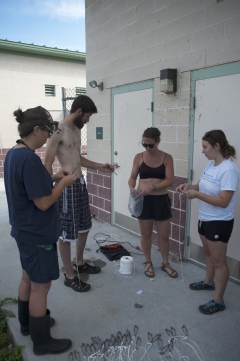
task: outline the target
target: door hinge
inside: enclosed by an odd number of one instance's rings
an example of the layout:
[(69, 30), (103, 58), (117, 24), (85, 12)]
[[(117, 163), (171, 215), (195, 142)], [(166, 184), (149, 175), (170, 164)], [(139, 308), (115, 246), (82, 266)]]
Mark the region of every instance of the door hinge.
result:
[(190, 236), (187, 236), (187, 246), (189, 246), (190, 242)]
[(151, 112), (155, 111), (154, 110), (154, 104), (155, 103), (151, 102)]
[(193, 178), (193, 169), (191, 169), (190, 172), (190, 179), (192, 182)]

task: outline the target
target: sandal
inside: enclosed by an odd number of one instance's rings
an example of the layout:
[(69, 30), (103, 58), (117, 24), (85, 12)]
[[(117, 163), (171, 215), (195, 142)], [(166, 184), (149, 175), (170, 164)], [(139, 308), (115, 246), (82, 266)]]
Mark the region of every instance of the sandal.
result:
[(78, 277), (75, 277), (72, 279), (67, 278), (65, 272), (64, 274), (65, 278), (64, 285), (68, 287), (71, 287), (74, 291), (79, 292), (85, 292), (91, 289), (91, 285), (81, 281), (81, 280), (78, 279)]
[[(161, 270), (162, 270), (168, 274), (168, 276), (170, 276), (172, 278), (176, 278), (178, 277), (178, 273), (174, 270), (171, 268), (169, 263), (165, 263), (167, 264), (162, 264)], [(167, 271), (167, 268), (171, 270), (173, 271)], [(175, 275), (172, 274), (176, 273), (175, 274)]]
[(195, 290), (215, 290), (215, 283), (209, 284), (207, 284), (203, 281), (198, 282), (192, 283), (189, 285), (190, 289)]
[[(76, 264), (73, 260), (72, 264), (74, 268), (74, 272), (76, 273), (80, 272), (78, 273), (96, 274), (101, 272), (101, 268), (99, 266), (95, 266), (91, 265), (88, 263), (87, 262), (81, 266)], [(78, 268), (78, 272), (77, 270)]]
[(204, 314), (210, 315), (219, 311), (221, 311), (225, 310), (225, 304), (223, 300), (221, 303), (219, 303), (214, 300), (212, 300), (207, 303), (199, 306), (199, 311)]
[(146, 266), (148, 263), (149, 265), (147, 269), (146, 268), (144, 272), (146, 276), (151, 278), (156, 276), (155, 275), (155, 274), (153, 270), (151, 272), (150, 268), (154, 269), (153, 268), (153, 266), (152, 262), (144, 262), (143, 264)]

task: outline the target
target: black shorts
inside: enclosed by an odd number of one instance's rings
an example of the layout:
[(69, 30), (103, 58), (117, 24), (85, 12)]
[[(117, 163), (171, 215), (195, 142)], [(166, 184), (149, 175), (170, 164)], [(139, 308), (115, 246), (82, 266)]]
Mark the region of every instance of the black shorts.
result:
[(167, 193), (163, 195), (154, 195), (144, 196), (143, 210), (139, 217), (135, 217), (141, 220), (145, 220), (164, 221), (169, 219), (172, 217), (171, 210), (171, 202), (169, 197)]
[(233, 228), (234, 223), (234, 219), (227, 221), (220, 220), (212, 221), (198, 221), (198, 233), (201, 235), (205, 236), (206, 239), (212, 241), (220, 241), (224, 243), (228, 243), (229, 239), (230, 239)]
[(43, 246), (39, 246), (21, 242), (17, 242), (20, 254), (20, 258), (22, 269), (26, 271), (31, 281), (37, 283), (48, 283), (59, 278), (59, 269), (58, 258), (57, 247), (56, 243), (49, 245)]

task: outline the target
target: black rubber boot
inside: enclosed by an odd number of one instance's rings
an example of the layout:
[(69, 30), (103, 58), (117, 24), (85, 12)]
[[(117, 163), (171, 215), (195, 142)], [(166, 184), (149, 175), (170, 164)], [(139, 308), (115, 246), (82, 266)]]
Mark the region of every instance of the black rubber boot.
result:
[(21, 301), (18, 297), (18, 319), (20, 323), (20, 331), (22, 334), (22, 335), (26, 336), (30, 334), (29, 329), (29, 301)]
[[(20, 323), (20, 331), (22, 335), (26, 336), (30, 334), (29, 325), (29, 301), (21, 301), (18, 297), (18, 319)], [(55, 319), (51, 317), (50, 318), (50, 327), (52, 327), (55, 323)]]
[(30, 326), (30, 332), (31, 338), (33, 342), (33, 351), (35, 355), (54, 354), (59, 354), (64, 352), (68, 350), (72, 345), (72, 341), (68, 339), (55, 339), (51, 337), (50, 332), (50, 312), (51, 311), (47, 310), (47, 315), (43, 317), (37, 317), (29, 316)]

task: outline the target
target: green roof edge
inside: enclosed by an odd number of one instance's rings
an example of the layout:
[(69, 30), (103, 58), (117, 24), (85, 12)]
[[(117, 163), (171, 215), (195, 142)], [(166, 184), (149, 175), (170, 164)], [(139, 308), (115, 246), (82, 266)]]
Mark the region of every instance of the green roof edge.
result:
[(17, 55), (34, 57), (43, 58), (61, 61), (65, 61), (77, 63), (86, 63), (86, 54), (78, 51), (74, 51), (61, 49), (35, 45), (18, 42), (9, 41), (0, 39), (0, 53), (16, 54)]

